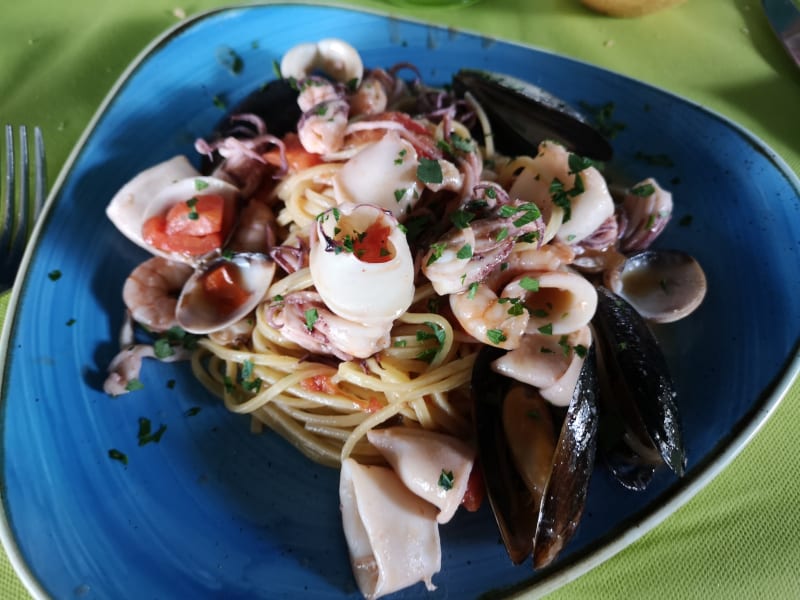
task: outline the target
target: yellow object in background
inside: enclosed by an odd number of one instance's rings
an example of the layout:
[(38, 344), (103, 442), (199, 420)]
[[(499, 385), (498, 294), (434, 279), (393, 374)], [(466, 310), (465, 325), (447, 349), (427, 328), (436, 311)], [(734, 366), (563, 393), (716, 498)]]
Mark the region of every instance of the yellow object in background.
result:
[(686, 0), (581, 0), (584, 5), (596, 11), (615, 17), (636, 17), (648, 14), (673, 6), (683, 3)]

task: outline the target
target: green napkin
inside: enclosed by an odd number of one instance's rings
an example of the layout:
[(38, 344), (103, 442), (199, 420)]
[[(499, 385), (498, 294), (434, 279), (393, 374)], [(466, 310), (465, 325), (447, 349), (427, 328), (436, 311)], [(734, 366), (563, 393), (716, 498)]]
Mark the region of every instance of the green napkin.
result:
[[(374, 0), (351, 0), (350, 5), (420, 19), (538, 46), (634, 77), (683, 96), (723, 114), (763, 138), (796, 172), (800, 173), (800, 73), (787, 58), (769, 30), (758, 0), (691, 0), (680, 6), (639, 19), (614, 19), (591, 13), (576, 0), (483, 0), (470, 7), (454, 9), (407, 9)], [(800, 598), (800, 508), (800, 453), (796, 448), (796, 428), (800, 420), (800, 387), (796, 384), (752, 443), (704, 490), (655, 529), (599, 567), (551, 595), (558, 599), (635, 598), (715, 599)], [(135, 2), (25, 0), (4, 5), (0, 51), (0, 118), (5, 122), (39, 124), (45, 133), (52, 182), (96, 109), (127, 64), (159, 33), (178, 22), (181, 16), (225, 5), (214, 0), (139, 0)], [(0, 597), (13, 600), (29, 597), (0, 552)], [(0, 323), (6, 312), (9, 296), (0, 294)]]

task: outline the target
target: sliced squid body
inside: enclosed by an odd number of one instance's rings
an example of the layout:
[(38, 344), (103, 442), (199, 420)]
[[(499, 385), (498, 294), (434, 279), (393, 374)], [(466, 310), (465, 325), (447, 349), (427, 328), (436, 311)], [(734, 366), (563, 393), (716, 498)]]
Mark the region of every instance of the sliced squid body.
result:
[(585, 352), (576, 349), (588, 350), (592, 342), (590, 327), (586, 326), (566, 336), (558, 336), (538, 334), (530, 334), (523, 336), (519, 347), (508, 352), (493, 361), (491, 366), (494, 371), (512, 379), (528, 384), (539, 389), (540, 395), (552, 404), (558, 406), (569, 406), (584, 360)]
[[(399, 228), (397, 220), (388, 212), (375, 205), (343, 205), (320, 214), (310, 237), (309, 267), (315, 287), (325, 303), (332, 311), (343, 318), (362, 324), (389, 324), (407, 310), (411, 303), (415, 292), (413, 261), (406, 237)], [(382, 236), (382, 232), (386, 234), (382, 245), (385, 251), (379, 262), (370, 262), (364, 258), (354, 241), (364, 235), (367, 242), (370, 235)]]
[[(502, 296), (510, 298), (522, 298), (530, 313), (526, 328), (526, 333), (546, 332), (553, 335), (561, 335), (568, 334), (588, 324), (591, 320), (597, 306), (597, 293), (593, 285), (580, 275), (571, 271), (558, 270), (541, 272), (519, 277), (508, 283), (502, 292)], [(531, 280), (535, 281), (539, 291), (529, 290)]]
[(141, 172), (125, 184), (120, 189), (114, 196), (106, 208), (106, 213), (108, 217), (118, 230), (130, 240), (148, 251), (152, 251), (151, 247), (142, 239), (142, 230), (148, 206), (161, 191), (175, 181), (200, 176), (199, 172), (191, 165), (186, 157), (181, 154)]
[(518, 176), (509, 191), (511, 197), (534, 203), (539, 207), (547, 225), (543, 239), (545, 243), (554, 238), (568, 244), (575, 244), (590, 236), (605, 220), (614, 214), (614, 202), (604, 178), (596, 168), (590, 167), (583, 169), (579, 172), (583, 185), (583, 193), (569, 196), (570, 216), (565, 215), (563, 208), (554, 203), (552, 185), (556, 180), (561, 183), (566, 193), (575, 187), (576, 174), (570, 172), (569, 159), (570, 153), (560, 144), (550, 141), (543, 141), (539, 147), (539, 152), (530, 165), (526, 166)]
[(413, 429), (405, 427), (394, 427), (369, 431), (367, 436), (371, 444), (377, 448), (399, 476), (408, 489), (421, 498), (436, 506), (440, 510), (436, 520), (440, 523), (447, 523), (459, 507), (467, 487), (468, 479), (473, 467), (474, 453), (473, 449), (462, 441), (449, 435), (421, 429)]
[(408, 490), (394, 471), (386, 467), (361, 465), (352, 459), (347, 459), (342, 463), (339, 491), (344, 533), (356, 582), (362, 594), (368, 599), (378, 598), (421, 582), (430, 590), (435, 589), (431, 577), (441, 569), (441, 548), (435, 507), (420, 498)]
[(419, 162), (416, 151), (410, 143), (404, 140), (395, 132), (390, 131), (377, 142), (367, 145), (354, 156), (346, 162), (334, 180), (334, 189), (338, 203), (373, 204), (391, 212), (398, 220), (409, 211), (424, 189), (416, 175)]

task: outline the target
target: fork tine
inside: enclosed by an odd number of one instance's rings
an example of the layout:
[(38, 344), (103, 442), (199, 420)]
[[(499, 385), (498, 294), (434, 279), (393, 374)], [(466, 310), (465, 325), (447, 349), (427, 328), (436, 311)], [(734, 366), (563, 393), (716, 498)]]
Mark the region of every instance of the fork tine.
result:
[(34, 210), (33, 214), (34, 220), (38, 218), (44, 203), (46, 193), (47, 185), (45, 150), (42, 132), (37, 125), (34, 130), (35, 163), (34, 172), (35, 176), (34, 187)]
[(0, 221), (2, 228), (2, 236), (0, 236), (0, 252), (5, 255), (10, 250), (12, 234), (12, 216), (14, 192), (14, 165), (13, 142), (13, 131), (10, 125), (5, 125), (5, 132), (6, 157), (5, 162), (5, 182), (4, 191), (2, 199), (2, 221)]
[(15, 149), (14, 128), (7, 124), (4, 129), (5, 136), (5, 172), (2, 180), (4, 184), (0, 208), (0, 287), (0, 292), (11, 285), (14, 279), (34, 223), (41, 211), (46, 193), (46, 182), (45, 155), (43, 137), (39, 127), (33, 127), (33, 173), (31, 178), (31, 150), (29, 144), (28, 128), (23, 125), (19, 127), (18, 142), (18, 156)]
[(30, 211), (29, 176), (29, 158), (27, 132), (27, 127), (23, 125), (19, 127), (19, 147), (20, 159), (18, 175), (19, 188), (17, 198), (17, 209), (16, 232), (14, 238), (14, 249), (19, 253), (27, 240), (28, 226), (28, 216)]

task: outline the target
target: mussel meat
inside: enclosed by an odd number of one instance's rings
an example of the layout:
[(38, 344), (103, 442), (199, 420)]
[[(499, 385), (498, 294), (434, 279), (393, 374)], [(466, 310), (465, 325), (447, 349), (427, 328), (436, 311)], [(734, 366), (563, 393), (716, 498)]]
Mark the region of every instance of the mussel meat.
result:
[(501, 350), (487, 346), (480, 351), (473, 371), (472, 392), (477, 445), (488, 497), (509, 556), (515, 564), (520, 564), (532, 553), (534, 569), (549, 565), (574, 534), (582, 515), (594, 462), (598, 425), (596, 370), (594, 351), (591, 347), (584, 361), (567, 413), (548, 405), (535, 388), (498, 375), (490, 364), (502, 354)]

